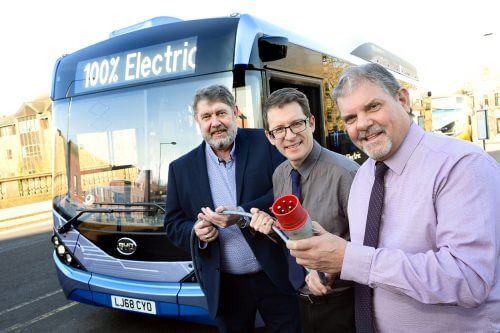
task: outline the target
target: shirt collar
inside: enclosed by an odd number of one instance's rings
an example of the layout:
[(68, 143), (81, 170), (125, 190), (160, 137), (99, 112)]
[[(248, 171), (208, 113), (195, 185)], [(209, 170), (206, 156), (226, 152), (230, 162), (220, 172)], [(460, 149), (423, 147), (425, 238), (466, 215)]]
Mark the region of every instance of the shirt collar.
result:
[[(227, 162), (220, 159), (219, 158), (215, 153), (212, 148), (207, 142), (205, 145), (205, 153), (206, 155), (210, 160), (218, 165), (221, 164), (227, 164), (225, 163)], [(230, 159), (227, 163), (230, 163), (234, 161), (236, 142), (234, 139), (232, 148), (230, 152)]]
[(388, 159), (383, 161), (392, 171), (399, 175), (401, 175), (408, 161), (419, 143), (422, 139), (424, 135), (424, 131), (416, 124), (412, 122), (412, 123), (401, 145), (395, 153)]
[[(318, 161), (321, 154), (321, 147), (319, 143), (314, 140), (313, 142), (313, 146), (311, 151), (297, 171), (300, 173), (302, 179), (307, 179), (317, 161)], [(289, 161), (286, 165), (287, 169), (287, 173), (290, 173), (293, 168)]]

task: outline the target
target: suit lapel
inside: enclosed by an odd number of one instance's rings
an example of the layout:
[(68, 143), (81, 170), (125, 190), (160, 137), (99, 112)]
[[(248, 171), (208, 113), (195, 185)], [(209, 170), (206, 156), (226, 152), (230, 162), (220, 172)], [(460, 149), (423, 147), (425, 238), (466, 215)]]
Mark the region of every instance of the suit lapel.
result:
[(249, 143), (244, 131), (238, 128), (236, 139), (236, 147), (235, 151), (236, 161), (236, 184), (237, 204), (240, 205), (241, 201), (243, 185), (243, 178), (245, 171), (248, 159)]
[(203, 207), (210, 207), (214, 208), (213, 200), (210, 188), (208, 173), (207, 168), (205, 151), (206, 143), (204, 142), (200, 145), (196, 154), (196, 161), (194, 161), (194, 165), (197, 165), (192, 175), (196, 181), (194, 183), (197, 188), (198, 193)]

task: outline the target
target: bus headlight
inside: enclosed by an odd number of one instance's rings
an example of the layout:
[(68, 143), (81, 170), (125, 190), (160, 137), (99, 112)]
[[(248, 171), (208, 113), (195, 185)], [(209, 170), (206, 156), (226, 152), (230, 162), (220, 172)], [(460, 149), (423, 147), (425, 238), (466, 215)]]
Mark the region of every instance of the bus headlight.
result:
[(54, 246), (54, 249), (60, 261), (67, 265), (81, 270), (85, 270), (86, 272), (86, 269), (70, 251), (66, 249), (61, 240), (59, 239), (57, 235), (51, 236), (51, 240)]
[(66, 251), (65, 247), (61, 244), (56, 247), (56, 251), (59, 256), (63, 256)]
[(68, 265), (70, 265), (72, 261), (72, 258), (70, 254), (69, 253), (65, 253), (64, 257), (63, 258), (64, 262)]
[(55, 234), (52, 238), (52, 243), (53, 243), (55, 248), (57, 248), (58, 245), (59, 247), (60, 243), (59, 239)]

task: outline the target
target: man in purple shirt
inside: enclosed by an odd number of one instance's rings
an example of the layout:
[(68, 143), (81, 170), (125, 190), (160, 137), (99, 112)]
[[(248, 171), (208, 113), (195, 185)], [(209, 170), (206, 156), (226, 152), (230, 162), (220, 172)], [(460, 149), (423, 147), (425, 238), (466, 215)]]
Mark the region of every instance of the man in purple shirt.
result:
[[(351, 235), (350, 242), (322, 230), (320, 236), (298, 241), (288, 241), (288, 246), (299, 264), (319, 271), (326, 272), (371, 288), (370, 311), (373, 321), (368, 323), (373, 331), (388, 332), (500, 332), (500, 177), (500, 165), (475, 145), (442, 135), (426, 133), (411, 121), (409, 94), (386, 69), (374, 63), (350, 68), (345, 71), (333, 93), (351, 140), (370, 157), (357, 172), (350, 192), (348, 212)], [(376, 246), (366, 246), (365, 229), (372, 218), (368, 213), (372, 186), (375, 182), (375, 163), (383, 162), (388, 168), (383, 178), (384, 198)]]

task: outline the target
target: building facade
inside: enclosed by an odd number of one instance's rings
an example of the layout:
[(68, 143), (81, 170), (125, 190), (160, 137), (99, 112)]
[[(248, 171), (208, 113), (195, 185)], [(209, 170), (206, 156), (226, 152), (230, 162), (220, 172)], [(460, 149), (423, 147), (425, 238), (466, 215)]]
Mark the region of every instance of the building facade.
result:
[(49, 96), (42, 96), (32, 101), (23, 103), (17, 112), (11, 115), (0, 118), (0, 166), (0, 208), (23, 203), (46, 199), (50, 198), (51, 190), (51, 169), (52, 149), (51, 140), (52, 104)]

